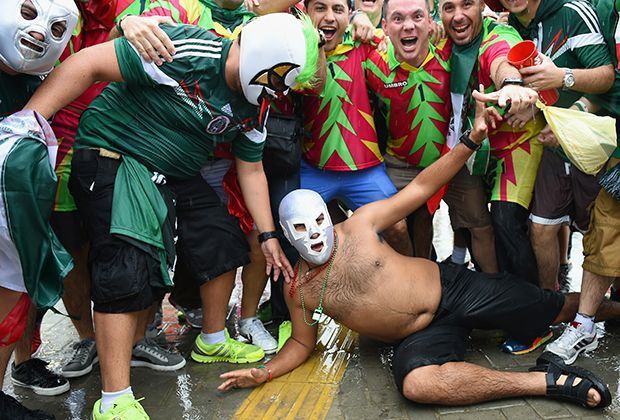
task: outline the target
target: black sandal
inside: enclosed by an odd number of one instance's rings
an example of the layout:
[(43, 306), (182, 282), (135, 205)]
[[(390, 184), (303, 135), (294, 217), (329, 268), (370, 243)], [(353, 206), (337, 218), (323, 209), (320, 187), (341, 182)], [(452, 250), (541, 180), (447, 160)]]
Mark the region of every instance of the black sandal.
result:
[[(611, 394), (608, 388), (598, 377), (588, 370), (575, 366), (567, 366), (560, 357), (550, 352), (543, 352), (541, 356), (537, 359), (537, 365), (528, 371), (546, 372), (546, 394), (548, 398), (564, 400), (579, 404), (587, 408), (600, 409), (607, 407), (611, 404)], [(594, 407), (587, 405), (588, 390), (593, 387), (599, 394), (601, 399), (598, 405)], [(561, 375), (566, 375), (566, 382), (562, 385), (558, 385), (557, 382)], [(581, 378), (581, 381), (575, 386), (574, 381)]]

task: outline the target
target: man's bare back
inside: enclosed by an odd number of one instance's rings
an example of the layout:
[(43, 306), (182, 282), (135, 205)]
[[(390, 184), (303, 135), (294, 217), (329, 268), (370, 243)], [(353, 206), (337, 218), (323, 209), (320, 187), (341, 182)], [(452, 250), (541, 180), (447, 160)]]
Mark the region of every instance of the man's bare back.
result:
[[(338, 247), (323, 298), (324, 313), (346, 326), (364, 335), (386, 342), (395, 342), (425, 327), (431, 322), (441, 299), (441, 290), (438, 265), (426, 259), (406, 257), (397, 253), (362, 220), (353, 215), (350, 219), (335, 226)], [(294, 284), (285, 286), (287, 294), (293, 286), (292, 306), (301, 311), (302, 305), (300, 291), (301, 286), (306, 312), (306, 319), (310, 320), (314, 309), (318, 307), (323, 283), (328, 264), (312, 269), (306, 276), (309, 263), (302, 261), (302, 277)], [(312, 272), (321, 271), (313, 277)]]

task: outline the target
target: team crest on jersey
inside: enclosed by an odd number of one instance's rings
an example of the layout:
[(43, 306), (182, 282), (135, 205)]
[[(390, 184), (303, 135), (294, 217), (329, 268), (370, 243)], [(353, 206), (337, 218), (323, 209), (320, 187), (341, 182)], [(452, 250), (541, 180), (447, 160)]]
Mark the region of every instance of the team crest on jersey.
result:
[(211, 120), (208, 124), (206, 128), (206, 132), (213, 135), (220, 134), (224, 132), (227, 129), (231, 122), (230, 118), (226, 116), (221, 115)]

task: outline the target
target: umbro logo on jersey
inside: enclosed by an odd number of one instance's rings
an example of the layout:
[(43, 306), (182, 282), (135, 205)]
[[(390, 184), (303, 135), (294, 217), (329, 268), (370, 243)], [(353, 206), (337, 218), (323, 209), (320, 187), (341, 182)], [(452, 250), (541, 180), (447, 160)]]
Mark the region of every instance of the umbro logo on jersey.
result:
[(389, 83), (384, 84), (384, 88), (389, 89), (394, 88), (398, 88), (407, 86), (408, 83), (405, 79), (404, 81)]
[(229, 103), (226, 103), (221, 109), (224, 113), (230, 116), (232, 116), (232, 109)]
[(213, 135), (220, 134), (224, 132), (228, 127), (232, 121), (228, 117), (224, 116), (218, 116), (209, 122), (206, 128), (206, 132)]

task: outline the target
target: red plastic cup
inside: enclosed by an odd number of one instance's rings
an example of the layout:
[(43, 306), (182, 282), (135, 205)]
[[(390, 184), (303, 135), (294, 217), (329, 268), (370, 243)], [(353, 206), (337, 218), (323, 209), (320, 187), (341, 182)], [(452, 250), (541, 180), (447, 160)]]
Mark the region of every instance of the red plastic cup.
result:
[(559, 92), (555, 89), (549, 89), (551, 90), (547, 90), (541, 91), (539, 93), (539, 97), (540, 99), (545, 105), (550, 106), (554, 105), (558, 100), (559, 98)]
[[(509, 63), (519, 69), (539, 64), (540, 60), (538, 58), (539, 53), (534, 42), (529, 40), (526, 40), (514, 45), (509, 51), (507, 57)], [(555, 104), (559, 98), (559, 93), (555, 88), (550, 90), (540, 91), (539, 96), (542, 102), (549, 106)]]
[(536, 45), (533, 41), (527, 40), (518, 43), (511, 48), (508, 53), (507, 58), (510, 64), (514, 66), (519, 69), (537, 64), (538, 51)]

